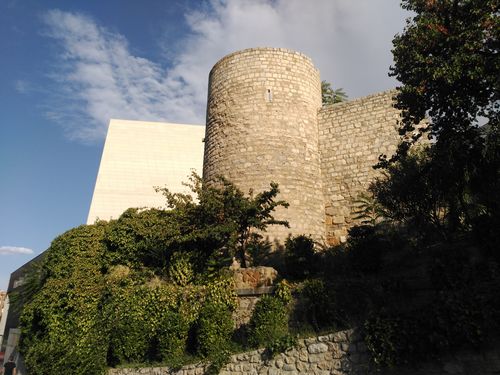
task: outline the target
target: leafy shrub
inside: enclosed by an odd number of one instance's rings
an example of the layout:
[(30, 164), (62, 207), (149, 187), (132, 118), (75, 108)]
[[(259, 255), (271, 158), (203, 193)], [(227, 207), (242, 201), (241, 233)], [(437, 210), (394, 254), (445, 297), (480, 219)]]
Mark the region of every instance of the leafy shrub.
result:
[(302, 301), (304, 311), (299, 319), (304, 320), (312, 326), (315, 330), (319, 330), (322, 327), (327, 327), (334, 324), (335, 318), (338, 314), (335, 296), (332, 292), (332, 290), (326, 287), (324, 281), (319, 279), (311, 279), (304, 282), (300, 291), (300, 297)]
[(219, 272), (217, 277), (212, 280), (207, 284), (206, 289), (206, 299), (212, 303), (222, 305), (231, 311), (235, 310), (238, 304), (234, 286), (234, 281), (233, 277), (229, 274), (222, 274)]
[(347, 253), (351, 271), (363, 274), (375, 273), (379, 271), (382, 263), (382, 257), (384, 252), (390, 245), (385, 240), (384, 236), (378, 233), (376, 227), (368, 225), (362, 225), (360, 226), (356, 226), (349, 229), (349, 236), (347, 246)]
[[(177, 368), (181, 366), (185, 354), (190, 324), (179, 312), (172, 309), (166, 309), (163, 312), (159, 320), (157, 330), (156, 328), (154, 339), (150, 343), (151, 346), (149, 352), (153, 355), (157, 355), (159, 360), (165, 363), (172, 368)], [(156, 348), (153, 346), (157, 344)]]
[(108, 364), (115, 365), (119, 363), (161, 361), (173, 367), (179, 366), (185, 357), (185, 351), (190, 327), (197, 318), (200, 309), (203, 292), (203, 287), (181, 287), (165, 283), (158, 279), (143, 280), (137, 279), (137, 275), (133, 273), (125, 279), (108, 278), (108, 288), (104, 314), (106, 318), (107, 325), (113, 327), (110, 333), (110, 341), (108, 355)]
[(197, 351), (201, 356), (206, 358), (210, 361), (210, 365), (207, 371), (208, 374), (218, 374), (221, 368), (228, 362), (231, 351), (231, 346), (230, 344), (234, 326), (232, 315), (227, 306), (221, 304), (208, 302), (201, 311), (197, 324), (196, 337)]
[(143, 294), (139, 288), (135, 287), (113, 289), (111, 298), (107, 301), (107, 319), (111, 327), (109, 341), (108, 360), (112, 364), (132, 362), (142, 362), (148, 359), (146, 355), (148, 351), (153, 329), (149, 320), (145, 315), (147, 302), (148, 302), (147, 296)]
[(170, 259), (168, 269), (168, 275), (171, 281), (175, 284), (181, 286), (185, 286), (194, 280), (194, 272), (193, 267), (191, 263), (190, 254), (185, 252), (175, 252)]
[(398, 317), (387, 317), (382, 315), (380, 316), (374, 316), (368, 319), (364, 324), (365, 342), (374, 362), (379, 366), (393, 367), (400, 364), (405, 363), (416, 350), (415, 343), (419, 343), (415, 324), (410, 324), (414, 321)]
[(108, 250), (105, 254), (111, 264), (124, 264), (136, 269), (140, 269), (144, 266), (150, 267), (160, 273), (168, 263), (168, 261), (175, 248), (169, 240), (179, 234), (179, 226), (175, 219), (174, 212), (155, 209), (141, 210), (129, 208), (116, 220), (110, 221), (107, 226), (104, 242)]
[(181, 287), (153, 280), (147, 287), (150, 297), (150, 301), (147, 307), (146, 316), (149, 317), (154, 334), (154, 340), (153, 345), (158, 342), (158, 349), (156, 353), (153, 346), (150, 353), (156, 354), (159, 360), (174, 368), (179, 366), (186, 355), (186, 349), (190, 330), (198, 318), (206, 291), (200, 286), (191, 286)]
[(288, 334), (288, 313), (286, 307), (280, 299), (271, 296), (265, 295), (257, 302), (249, 324), (249, 331), (248, 340), (249, 344), (255, 347), (268, 347), (274, 343), (275, 341), (284, 337)]
[(286, 269), (285, 271), (286, 275), (292, 279), (301, 280), (314, 275), (317, 271), (317, 261), (314, 246), (314, 241), (309, 237), (303, 235), (286, 239), (285, 248), (285, 263)]
[(105, 288), (105, 282), (102, 272), (105, 249), (102, 243), (105, 225), (100, 224), (89, 226), (82, 226), (71, 230), (56, 238), (48, 249), (43, 266), (47, 278), (32, 300), (24, 306), (21, 318), (22, 336), (21, 348), (29, 373), (47, 375), (60, 373), (83, 374), (101, 374), (105, 371), (108, 342), (108, 329), (101, 315), (101, 297)]
[(279, 299), (285, 306), (289, 303), (291, 302), (292, 298), (291, 288), (287, 280), (283, 279), (277, 285), (274, 293), (275, 297)]
[(290, 349), (297, 345), (297, 339), (296, 337), (289, 334), (276, 339), (269, 345), (268, 344), (267, 350), (270, 357), (274, 357), (278, 354), (283, 353), (289, 349)]
[(467, 346), (477, 348), (483, 341), (488, 334), (487, 329), (498, 329), (497, 321), (499, 317), (498, 304), (498, 297), (490, 299), (479, 298), (476, 293), (470, 290), (462, 291), (449, 291), (445, 293), (438, 293), (430, 303), (418, 309), (402, 314), (395, 311), (373, 314), (364, 322), (365, 341), (375, 363), (381, 366), (394, 366), (402, 364), (419, 362), (450, 351), (456, 348)]

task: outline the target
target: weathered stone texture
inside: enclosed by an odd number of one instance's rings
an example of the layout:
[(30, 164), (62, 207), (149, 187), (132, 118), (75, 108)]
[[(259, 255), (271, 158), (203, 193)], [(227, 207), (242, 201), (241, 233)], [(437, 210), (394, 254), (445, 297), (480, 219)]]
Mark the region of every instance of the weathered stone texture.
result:
[(271, 267), (259, 266), (257, 267), (241, 268), (233, 271), (233, 275), (236, 289), (252, 289), (274, 285), (273, 284), (278, 274), (276, 270)]
[[(324, 375), (422, 375), (432, 374), (437, 375), (491, 375), (500, 373), (500, 352), (497, 345), (480, 353), (476, 352), (464, 351), (437, 361), (421, 364), (416, 368), (377, 369), (371, 364), (366, 347), (358, 333), (352, 330), (346, 330), (322, 336), (300, 340), (296, 347), (269, 359), (263, 349), (233, 355), (228, 364), (221, 370), (220, 375), (251, 375), (258, 374), (273, 375), (311, 374)], [(200, 363), (195, 365), (186, 366), (177, 371), (164, 367), (152, 367), (136, 369), (132, 368), (110, 369), (108, 375), (194, 375), (203, 374), (208, 365)]]
[(287, 201), (291, 206), (287, 209), (277, 209), (276, 218), (290, 220), (290, 229), (278, 226), (268, 228), (267, 234), (271, 241), (275, 239), (283, 241), (288, 235), (309, 234), (318, 239), (324, 236), (324, 212), (318, 144), (317, 112), (321, 105), (321, 86), (319, 73), (310, 59), (301, 53), (279, 48), (254, 48), (230, 54), (218, 62), (210, 72), (203, 175), (205, 182), (213, 182), (218, 175), (225, 176), (245, 192), (252, 190), (256, 193), (269, 188), (269, 182), (273, 181), (279, 183), (281, 191), (279, 198)]
[(274, 268), (260, 266), (256, 267), (233, 269), (233, 274), (236, 292), (238, 296), (238, 304), (236, 309), (233, 313), (233, 318), (235, 325), (235, 329), (249, 322), (256, 304), (263, 295), (270, 294), (274, 291), (273, 285), (278, 273)]
[(365, 192), (373, 179), (379, 172), (372, 168), (378, 161), (379, 155), (383, 154), (391, 156), (395, 151), (400, 139), (397, 130), (399, 115), (399, 111), (393, 107), (393, 97), (396, 91), (387, 91), (344, 103), (335, 104), (323, 107), (318, 113), (319, 133), (319, 145), (321, 157), (321, 166), (325, 204), (326, 238), (331, 242), (345, 237), (347, 233), (347, 228), (353, 224), (353, 201), (357, 199), (360, 193)]
[(247, 324), (250, 320), (254, 309), (257, 303), (260, 299), (261, 295), (251, 295), (247, 296), (238, 296), (238, 304), (233, 314), (233, 319), (235, 328), (238, 328), (245, 324)]

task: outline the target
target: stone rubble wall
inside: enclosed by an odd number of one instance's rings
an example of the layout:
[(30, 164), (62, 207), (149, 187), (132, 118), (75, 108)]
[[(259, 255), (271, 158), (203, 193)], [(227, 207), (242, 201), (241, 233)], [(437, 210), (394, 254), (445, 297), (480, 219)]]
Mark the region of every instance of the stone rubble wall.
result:
[(263, 295), (270, 294), (274, 291), (274, 282), (278, 274), (274, 268), (261, 266), (256, 267), (242, 268), (237, 267), (232, 269), (238, 304), (236, 309), (233, 313), (233, 318), (235, 325), (235, 330), (250, 321), (255, 306)]
[(243, 325), (248, 324), (251, 318), (254, 309), (257, 303), (260, 299), (262, 295), (251, 295), (247, 296), (238, 296), (238, 304), (235, 311), (232, 316), (233, 317), (234, 325), (236, 329), (240, 328)]
[(273, 267), (260, 266), (255, 267), (239, 268), (233, 270), (233, 276), (236, 289), (254, 289), (263, 287), (272, 286), (274, 282), (278, 275), (277, 271)]
[[(363, 374), (368, 368), (369, 358), (364, 344), (358, 334), (352, 330), (348, 330), (314, 338), (299, 340), (297, 347), (289, 350), (285, 353), (279, 354), (273, 358), (269, 358), (264, 349), (233, 355), (228, 364), (221, 370), (220, 375), (250, 375), (263, 374), (267, 375), (290, 374), (315, 374), (326, 375)], [(166, 367), (154, 367), (136, 369), (130, 368), (110, 369), (107, 375), (202, 375), (208, 366), (201, 364), (186, 366), (176, 372)]]
[(290, 205), (288, 209), (280, 207), (275, 211), (275, 218), (289, 220), (290, 228), (270, 226), (265, 234), (271, 242), (278, 240), (283, 243), (289, 235), (310, 234), (316, 239), (324, 238), (324, 207), (318, 145), (317, 113), (321, 105), (321, 85), (319, 73), (309, 58), (301, 53), (281, 48), (253, 48), (230, 54), (216, 63), (210, 74), (209, 83), (203, 176), (204, 182), (213, 183), (219, 175), (224, 176), (246, 193), (250, 190), (256, 193), (269, 189), (269, 184), (272, 180), (280, 185), (280, 194), (278, 198), (287, 201)]
[[(370, 362), (367, 349), (358, 332), (351, 330), (346, 330), (318, 337), (299, 340), (297, 347), (291, 349), (272, 358), (268, 357), (263, 349), (237, 354), (232, 356), (229, 363), (221, 370), (220, 375), (294, 375), (303, 374), (326, 375), (471, 375), (491, 375), (500, 373), (500, 343), (480, 352), (462, 351), (437, 361), (421, 364), (416, 368), (376, 369)], [(186, 366), (176, 371), (163, 367), (128, 368), (110, 369), (107, 375), (203, 375), (208, 365), (200, 363), (193, 365)]]
[(319, 146), (321, 158), (321, 166), (325, 204), (325, 214), (326, 236), (327, 243), (334, 244), (339, 240), (343, 241), (347, 233), (348, 228), (353, 225), (353, 201), (357, 199), (359, 194), (366, 191), (371, 181), (380, 173), (372, 168), (378, 161), (379, 155), (384, 154), (390, 156), (395, 152), (400, 139), (397, 129), (400, 111), (392, 107), (395, 91), (391, 90), (346, 102), (325, 106), (318, 111), (319, 133)]

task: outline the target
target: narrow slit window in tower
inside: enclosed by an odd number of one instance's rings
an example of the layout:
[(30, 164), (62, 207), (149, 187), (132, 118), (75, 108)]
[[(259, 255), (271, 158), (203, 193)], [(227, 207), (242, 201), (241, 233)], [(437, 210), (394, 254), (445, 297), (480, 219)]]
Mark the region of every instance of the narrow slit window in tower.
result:
[(266, 94), (266, 98), (268, 102), (272, 102), (272, 93), (271, 89), (268, 88)]

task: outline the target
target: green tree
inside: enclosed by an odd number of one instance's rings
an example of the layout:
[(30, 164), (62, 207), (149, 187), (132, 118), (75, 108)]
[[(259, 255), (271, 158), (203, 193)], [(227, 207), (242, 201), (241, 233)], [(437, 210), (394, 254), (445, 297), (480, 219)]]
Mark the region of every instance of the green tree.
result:
[[(403, 111), (400, 131), (405, 137), (394, 157), (389, 160), (382, 158), (380, 166), (387, 167), (390, 162), (403, 158), (413, 143), (426, 131), (434, 139), (429, 166), (439, 173), (440, 183), (433, 187), (439, 189), (445, 203), (447, 230), (455, 231), (469, 227), (478, 215), (486, 214), (498, 217), (498, 205), (480, 194), (474, 181), (484, 181), (497, 202), (500, 197), (498, 188), (500, 179), (500, 160), (498, 156), (498, 143), (493, 139), (498, 139), (500, 112), (500, 64), (499, 54), (500, 18), (500, 3), (496, 0), (402, 0), (402, 7), (414, 13), (403, 33), (394, 38), (394, 65), (391, 69), (390, 75), (398, 79), (402, 84), (398, 89), (395, 106)], [(429, 127), (417, 127), (425, 118), (429, 123)], [(483, 122), (491, 135), (485, 138)], [(495, 158), (487, 162), (492, 153)]]
[(358, 220), (360, 224), (365, 225), (371, 225), (373, 226), (384, 221), (385, 220), (389, 219), (389, 215), (384, 208), (384, 206), (380, 203), (379, 199), (375, 199), (374, 195), (369, 193), (363, 192), (353, 201), (354, 206), (353, 213), (354, 214), (353, 219)]
[(344, 91), (342, 88), (336, 89), (337, 90), (332, 89), (331, 84), (324, 80), (321, 82), (322, 98), (322, 104), (325, 105), (337, 103), (345, 101), (348, 99), (348, 95)]
[(250, 345), (257, 347), (269, 347), (277, 340), (281, 339), (288, 335), (289, 331), (288, 326), (288, 315), (286, 306), (280, 299), (273, 296), (265, 295), (257, 302), (253, 311), (252, 316), (248, 325), (249, 341)]
[(428, 116), (431, 122), (429, 129), (438, 142), (443, 142), (455, 137), (462, 141), (478, 134), (477, 125), (482, 116), (492, 127), (498, 127), (500, 100), (500, 59), (498, 58), (500, 29), (500, 3), (496, 0), (403, 0), (402, 7), (417, 14), (408, 23), (403, 33), (395, 37), (393, 53), (395, 64), (391, 69), (390, 75), (403, 82), (396, 97), (396, 106), (402, 110), (402, 129), (405, 133), (415, 131), (415, 125)]
[(197, 197), (197, 201), (190, 195), (171, 192), (167, 189), (157, 189), (165, 195), (168, 205), (172, 208), (180, 229), (180, 233), (171, 239), (177, 246), (198, 254), (204, 265), (211, 260), (235, 256), (239, 259), (243, 268), (247, 266), (247, 252), (249, 243), (254, 239), (262, 237), (258, 232), (265, 231), (269, 225), (279, 225), (288, 226), (288, 221), (275, 219), (273, 212), (278, 207), (288, 207), (288, 203), (282, 200), (275, 200), (279, 192), (277, 183), (270, 183), (270, 189), (254, 195), (245, 196), (236, 186), (229, 181), (221, 177), (216, 184), (209, 186), (204, 185), (200, 177), (193, 173), (188, 185)]

